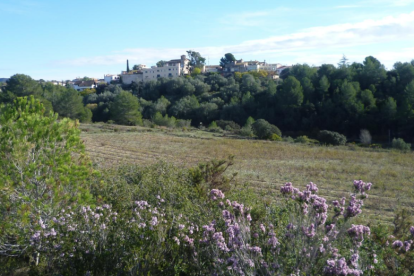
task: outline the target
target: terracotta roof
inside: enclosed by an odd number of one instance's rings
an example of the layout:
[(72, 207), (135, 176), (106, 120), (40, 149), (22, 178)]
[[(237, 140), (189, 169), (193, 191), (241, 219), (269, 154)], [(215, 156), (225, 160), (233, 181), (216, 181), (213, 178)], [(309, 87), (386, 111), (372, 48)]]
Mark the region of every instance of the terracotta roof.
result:
[(74, 82), (74, 84), (80, 87), (91, 87), (91, 86), (96, 84), (97, 83), (93, 80), (88, 80), (90, 81), (78, 81)]

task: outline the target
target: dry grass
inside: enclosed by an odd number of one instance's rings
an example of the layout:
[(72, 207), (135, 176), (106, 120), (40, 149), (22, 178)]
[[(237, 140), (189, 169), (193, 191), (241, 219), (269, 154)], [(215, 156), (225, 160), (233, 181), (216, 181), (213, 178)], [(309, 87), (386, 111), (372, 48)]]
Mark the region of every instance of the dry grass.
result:
[(231, 171), (239, 172), (239, 179), (250, 183), (259, 191), (265, 192), (268, 197), (277, 197), (280, 185), (287, 181), (293, 182), (295, 186), (302, 187), (310, 181), (317, 183), (320, 188), (320, 194), (332, 200), (349, 194), (353, 179), (361, 179), (367, 182), (372, 182), (374, 186), (369, 198), (365, 202), (366, 219), (391, 222), (395, 208), (406, 207), (414, 211), (414, 170), (413, 153), (402, 153), (393, 151), (377, 150), (343, 147), (327, 147), (264, 141), (235, 139), (217, 134), (198, 131), (185, 132), (162, 129), (148, 129), (137, 127), (126, 127), (116, 126), (117, 131), (113, 132), (110, 127), (103, 133), (101, 125), (83, 125), (89, 131), (82, 134), (87, 149), (94, 161), (104, 167), (124, 163), (136, 163), (146, 165), (162, 160), (170, 162), (183, 166), (192, 166), (200, 162), (213, 159), (221, 159), (233, 154), (236, 162)]

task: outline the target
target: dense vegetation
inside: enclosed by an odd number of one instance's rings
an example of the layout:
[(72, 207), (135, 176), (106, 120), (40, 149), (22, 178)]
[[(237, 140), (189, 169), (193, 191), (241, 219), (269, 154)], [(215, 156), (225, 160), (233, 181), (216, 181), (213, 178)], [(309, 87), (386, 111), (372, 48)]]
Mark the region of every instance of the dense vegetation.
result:
[[(38, 83), (24, 75), (16, 75), (11, 78), (0, 97), (1, 102), (10, 102), (17, 96), (34, 95), (41, 100), (47, 109), (52, 109), (61, 116), (88, 122), (111, 121), (121, 124), (142, 124), (141, 119), (162, 121), (164, 125), (174, 126), (177, 119), (190, 120), (193, 126), (208, 126), (214, 121), (231, 121), (233, 125), (225, 124), (230, 129), (239, 129), (246, 124), (248, 118), (262, 119), (277, 127), (285, 134), (296, 136), (305, 135), (318, 140), (319, 131), (324, 130), (337, 132), (346, 136), (350, 140), (358, 140), (361, 129), (367, 130), (378, 142), (390, 142), (395, 137), (413, 143), (414, 131), (414, 60), (410, 63), (396, 63), (392, 69), (387, 71), (381, 63), (373, 57), (367, 57), (363, 62), (350, 64), (344, 58), (337, 66), (325, 64), (318, 68), (298, 64), (283, 71), (280, 80), (273, 80), (264, 72), (235, 73), (233, 76), (226, 78), (218, 74), (201, 75), (197, 74), (190, 76), (173, 79), (161, 79), (144, 83), (99, 85), (97, 89), (85, 90), (81, 94), (69, 88), (55, 86), (49, 83)], [(242, 132), (248, 135), (253, 131), (247, 126)], [(136, 97), (128, 97), (121, 91), (128, 91)], [(222, 62), (235, 59), (229, 56)], [(179, 126), (187, 125), (182, 121)]]
[(32, 98), (17, 98), (14, 103), (1, 107), (0, 155), (0, 201), (0, 265), (3, 274), (52, 275), (314, 275), (407, 275), (413, 271), (413, 249), (414, 227), (408, 215), (403, 212), (396, 216), (392, 237), (387, 227), (352, 224), (361, 212), (373, 184), (354, 180), (351, 196), (330, 202), (318, 195), (318, 186), (311, 182), (301, 191), (288, 182), (280, 186), (280, 193), (286, 197), (280, 204), (264, 200), (252, 193), (248, 186), (238, 183), (235, 175), (226, 174), (227, 169), (233, 165), (233, 157), (222, 161), (210, 161), (189, 169), (182, 169), (163, 163), (147, 167), (126, 166), (102, 172), (96, 171), (89, 162), (80, 139), (76, 122), (66, 119), (58, 121), (54, 113), (44, 113), (45, 109), (40, 102)]

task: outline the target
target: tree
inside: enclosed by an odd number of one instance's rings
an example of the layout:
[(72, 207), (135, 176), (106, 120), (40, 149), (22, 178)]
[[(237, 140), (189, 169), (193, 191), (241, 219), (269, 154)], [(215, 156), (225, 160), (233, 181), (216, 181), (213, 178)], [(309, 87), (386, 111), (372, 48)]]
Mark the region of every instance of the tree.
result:
[(284, 105), (289, 106), (299, 106), (302, 104), (304, 95), (303, 96), (303, 91), (302, 87), (300, 83), (295, 77), (291, 76), (290, 76), (283, 82), (282, 86), (282, 90), (279, 96)]
[(167, 62), (168, 61), (161, 60), (157, 62), (156, 65), (158, 67), (163, 67)]
[(190, 60), (189, 66), (200, 68), (204, 66), (205, 64), (206, 59), (204, 57), (203, 58), (199, 52), (195, 52), (191, 50), (187, 51), (188, 56)]
[(220, 66), (225, 67), (225, 65), (226, 65), (232, 62), (236, 61), (236, 59), (232, 53), (226, 53), (224, 57), (221, 58), (220, 62)]
[(274, 133), (281, 137), (282, 135), (281, 131), (275, 126), (263, 119), (258, 119), (257, 121), (252, 124), (252, 128), (256, 136), (261, 139), (270, 139)]
[(29, 95), (40, 96), (42, 92), (42, 89), (39, 83), (32, 79), (30, 76), (22, 74), (17, 74), (12, 76), (9, 80), (7, 80), (6, 92), (9, 92), (18, 97), (29, 96)]
[(92, 115), (91, 110), (83, 106), (83, 99), (76, 90), (70, 88), (66, 88), (58, 97), (52, 104), (53, 104), (54, 111), (58, 113), (60, 117), (66, 117), (72, 119), (77, 119), (83, 122), (90, 122)]
[(194, 68), (191, 74), (193, 77), (194, 77), (201, 74), (201, 69), (199, 68)]
[(128, 92), (123, 91), (118, 95), (116, 96), (114, 101), (111, 106), (110, 111), (110, 116), (112, 120), (119, 124), (126, 125), (142, 125), (142, 116), (139, 110), (139, 102), (137, 98)]
[(341, 68), (348, 67), (349, 65), (348, 59), (349, 60), (344, 54), (343, 56), (340, 61), (339, 60), (338, 67)]
[[(29, 244), (31, 236), (45, 224), (49, 223), (59, 210), (79, 204), (93, 204), (93, 199), (88, 190), (94, 172), (85, 152), (78, 127), (78, 123), (67, 118), (57, 121), (57, 114), (49, 113), (45, 115), (43, 105), (32, 96), (15, 99), (14, 103), (1, 107), (0, 118), (0, 181), (0, 219), (2, 227), (0, 231), (0, 255), (11, 255), (18, 254)], [(38, 260), (38, 252), (34, 252), (36, 257)]]

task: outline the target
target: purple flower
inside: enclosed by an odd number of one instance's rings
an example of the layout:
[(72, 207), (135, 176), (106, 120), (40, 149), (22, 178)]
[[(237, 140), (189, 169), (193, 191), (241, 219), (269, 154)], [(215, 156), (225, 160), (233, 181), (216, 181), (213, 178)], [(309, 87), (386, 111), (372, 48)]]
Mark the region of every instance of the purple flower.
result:
[(393, 242), (392, 247), (395, 248), (401, 248), (403, 246), (403, 242), (399, 240), (397, 240)]
[(138, 207), (140, 209), (145, 209), (146, 206), (150, 206), (149, 205), (147, 201), (135, 201), (135, 203)]
[(404, 244), (404, 248), (406, 252), (409, 251), (411, 246), (413, 242), (412, 240), (408, 240), (410, 241), (405, 241)]
[(413, 237), (414, 237), (414, 226), (411, 226), (410, 228), (410, 232)]
[(362, 241), (364, 240), (364, 234), (366, 235), (370, 235), (370, 228), (366, 226), (362, 225), (352, 225), (352, 227), (347, 231), (350, 236), (351, 236), (358, 247), (362, 245)]
[(268, 245), (270, 245), (274, 250), (279, 244), (278, 239), (275, 237), (274, 232), (272, 236), (271, 234), (271, 236), (268, 240)]
[(260, 257), (261, 253), (261, 248), (257, 246), (254, 246), (249, 248), (250, 252), (251, 252), (256, 255), (259, 255)]
[(225, 195), (224, 194), (221, 190), (216, 189), (212, 189), (210, 192), (210, 197), (212, 200), (216, 200), (217, 198), (220, 199), (224, 199)]
[(348, 206), (345, 211), (344, 216), (346, 218), (354, 217), (361, 213), (362, 212), (361, 208), (363, 205), (363, 201), (361, 200), (357, 200), (355, 195), (352, 195)]
[(311, 224), (308, 228), (304, 227), (302, 227), (302, 229), (305, 235), (310, 238), (314, 237), (316, 235), (315, 226), (314, 224)]
[(158, 223), (158, 219), (155, 215), (153, 218), (152, 216), (152, 219), (150, 223), (152, 226), (156, 226)]
[(308, 191), (312, 192), (317, 193), (318, 191), (317, 185), (312, 182), (311, 182), (306, 186)]
[(178, 237), (174, 236), (173, 239), (176, 243), (178, 245), (180, 245), (180, 239), (179, 241)]

